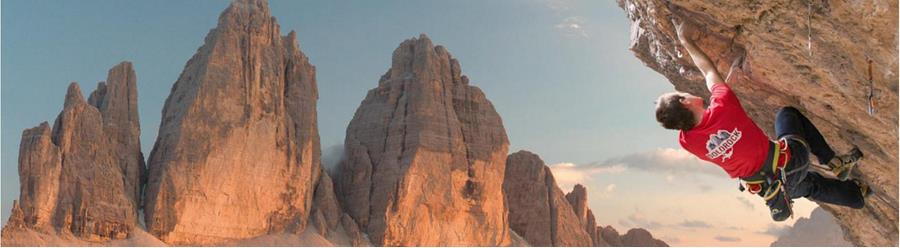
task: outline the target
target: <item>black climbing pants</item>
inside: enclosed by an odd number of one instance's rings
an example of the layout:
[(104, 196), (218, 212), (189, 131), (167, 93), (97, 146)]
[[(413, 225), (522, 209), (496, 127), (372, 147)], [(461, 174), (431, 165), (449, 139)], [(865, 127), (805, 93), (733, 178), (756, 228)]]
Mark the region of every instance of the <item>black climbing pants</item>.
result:
[[(809, 158), (810, 153), (815, 154), (821, 165), (826, 165), (836, 154), (826, 142), (822, 135), (812, 123), (795, 108), (791, 107), (784, 107), (778, 112), (775, 122), (775, 130), (779, 139), (789, 135), (788, 144), (791, 150), (791, 158), (785, 170), (789, 172), (785, 186), (787, 192), (791, 198), (805, 197), (813, 200), (855, 208), (862, 208), (864, 204), (864, 199), (858, 185), (852, 181), (842, 181), (823, 177), (817, 172), (808, 170)], [(800, 138), (803, 142), (796, 140)], [(804, 145), (804, 141), (808, 146)]]

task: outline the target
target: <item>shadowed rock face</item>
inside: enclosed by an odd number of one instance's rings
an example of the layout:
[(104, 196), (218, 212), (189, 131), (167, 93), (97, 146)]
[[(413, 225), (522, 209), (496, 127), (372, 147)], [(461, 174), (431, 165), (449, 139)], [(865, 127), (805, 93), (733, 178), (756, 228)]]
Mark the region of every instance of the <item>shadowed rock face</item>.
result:
[(609, 246), (615, 247), (619, 247), (623, 246), (622, 242), (621, 237), (616, 229), (611, 226), (607, 226), (600, 229), (600, 234), (604, 241), (606, 241)]
[(576, 184), (571, 192), (567, 193), (565, 196), (569, 204), (571, 205), (575, 215), (582, 225), (584, 229), (588, 234), (593, 242), (593, 246), (610, 246), (602, 239), (601, 230), (597, 225), (596, 220), (591, 209), (588, 207), (587, 196), (587, 190), (582, 184)]
[(262, 0), (239, 0), (233, 2), (219, 17), (218, 26), (210, 31), (203, 45), (187, 63), (184, 70), (174, 85), (164, 107), (158, 137), (149, 160), (150, 177), (147, 189), (146, 220), (148, 231), (167, 243), (187, 245), (212, 244), (285, 231), (300, 233), (304, 230), (311, 209), (314, 189), (322, 171), (320, 164), (320, 147), (316, 119), (317, 88), (315, 78), (315, 69), (299, 49), (295, 33), (280, 37), (279, 25), (270, 14), (267, 2)]
[(376, 245), (393, 246), (415, 245), (428, 246), (459, 245), (483, 246), (506, 245), (510, 240), (502, 189), (508, 142), (500, 117), (480, 89), (469, 84), (467, 77), (461, 75), (459, 63), (441, 46), (434, 46), (425, 35), (406, 40), (394, 51), (392, 66), (379, 82), (378, 87), (369, 91), (348, 127), (345, 140), (345, 157), (340, 163), (336, 178), (339, 198), (347, 213), (355, 219)]
[(13, 213), (3, 232), (6, 238), (7, 228), (27, 228), (46, 233), (70, 233), (87, 241), (101, 241), (126, 238), (137, 223), (141, 185), (145, 175), (145, 168), (139, 142), (140, 131), (137, 107), (136, 76), (130, 62), (122, 62), (109, 70), (107, 81), (99, 83), (97, 89), (92, 92), (89, 99), (85, 100), (77, 83), (70, 84), (65, 99), (64, 108), (58, 116), (52, 129), (47, 122), (23, 132), (19, 156), (20, 198), (14, 205)]
[(519, 151), (507, 157), (507, 165), (503, 188), (508, 203), (510, 228), (523, 237), (531, 246), (593, 246), (592, 238), (586, 230), (562, 191), (557, 185), (551, 171), (537, 155), (527, 151)]
[(652, 235), (647, 230), (640, 228), (634, 228), (629, 230), (626, 234), (621, 237), (622, 245), (630, 247), (665, 247), (669, 245), (660, 240), (654, 239)]
[(639, 228), (629, 230), (626, 235), (620, 236), (616, 230), (610, 226), (603, 228), (597, 225), (595, 218), (587, 202), (587, 189), (578, 183), (569, 194), (564, 194), (557, 185), (551, 171), (539, 156), (533, 153), (523, 150), (509, 155), (507, 159), (507, 166), (503, 186), (509, 209), (509, 218), (510, 228), (520, 235), (533, 246), (669, 246), (664, 242), (654, 238), (648, 231)]
[[(669, 7), (662, 0), (618, 0), (632, 22), (631, 50), (646, 65), (667, 77), (676, 89), (707, 97), (703, 79), (677, 41), (670, 18), (676, 15), (694, 22), (701, 34), (696, 44), (708, 54), (720, 71), (727, 72), (731, 61), (739, 54), (746, 53), (746, 59), (732, 87), (750, 116), (772, 137), (774, 116), (779, 107), (789, 105), (797, 107), (815, 123), (838, 153), (848, 151), (855, 143), (867, 156), (852, 176), (865, 180), (874, 187), (875, 195), (867, 199), (866, 208), (859, 210), (825, 204), (820, 204), (835, 216), (854, 244), (868, 246), (896, 246), (898, 242), (898, 153), (898, 70), (898, 6), (897, 1), (766, 1), (762, 2), (740, 1), (672, 1)], [(870, 106), (874, 113), (868, 113)]]

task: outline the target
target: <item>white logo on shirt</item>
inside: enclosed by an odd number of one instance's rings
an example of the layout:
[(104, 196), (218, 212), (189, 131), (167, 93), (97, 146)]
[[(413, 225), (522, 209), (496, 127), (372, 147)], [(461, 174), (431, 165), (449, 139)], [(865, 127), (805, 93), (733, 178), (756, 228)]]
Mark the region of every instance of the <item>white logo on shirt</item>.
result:
[(733, 131), (729, 132), (725, 130), (719, 130), (714, 134), (710, 134), (709, 139), (706, 146), (708, 152), (706, 156), (711, 159), (716, 159), (721, 157), (723, 163), (727, 159), (732, 157), (734, 152), (733, 148), (735, 144), (739, 141), (742, 136), (742, 134), (736, 127)]

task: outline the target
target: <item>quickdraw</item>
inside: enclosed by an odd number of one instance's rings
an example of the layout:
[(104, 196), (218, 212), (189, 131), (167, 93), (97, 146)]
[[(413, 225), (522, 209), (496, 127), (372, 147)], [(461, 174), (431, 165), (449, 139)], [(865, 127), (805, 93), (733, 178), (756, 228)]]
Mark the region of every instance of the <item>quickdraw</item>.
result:
[[(787, 164), (790, 160), (791, 154), (787, 141), (788, 137), (783, 137), (773, 144), (773, 151), (771, 167), (771, 171), (766, 168), (761, 168), (757, 174), (746, 178), (742, 178), (743, 184), (739, 184), (739, 190), (743, 192), (746, 188), (752, 194), (759, 194), (763, 189), (763, 185), (768, 185), (765, 192), (762, 196), (766, 202), (770, 201), (781, 193), (790, 213), (791, 218), (793, 218), (792, 201), (785, 187), (787, 180), (787, 175), (803, 168), (798, 168), (791, 172), (786, 171)], [(802, 143), (802, 140), (797, 140)]]
[(785, 171), (786, 166), (780, 168), (780, 178), (781, 180), (779, 182), (780, 188), (783, 193), (783, 197), (788, 208), (787, 208), (790, 214), (790, 218), (793, 219), (793, 211), (792, 204), (793, 202), (790, 197), (787, 190), (785, 190), (785, 186), (783, 182), (787, 182), (786, 176), (787, 174)]

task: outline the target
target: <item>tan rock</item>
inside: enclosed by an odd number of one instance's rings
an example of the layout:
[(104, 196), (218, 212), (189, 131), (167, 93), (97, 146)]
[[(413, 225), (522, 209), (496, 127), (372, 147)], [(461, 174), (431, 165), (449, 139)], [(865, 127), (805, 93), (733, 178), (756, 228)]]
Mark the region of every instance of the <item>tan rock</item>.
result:
[(668, 245), (664, 242), (660, 240), (654, 238), (647, 230), (640, 228), (635, 228), (629, 230), (626, 234), (621, 237), (622, 245), (630, 247), (667, 247)]
[(3, 227), (2, 232), (5, 234), (2, 236), (6, 237), (7, 229), (13, 230), (11, 229), (23, 229), (27, 227), (23, 210), (20, 207), (17, 200), (14, 200), (11, 210), (9, 219)]
[[(860, 246), (898, 246), (898, 240), (898, 161), (898, 40), (898, 2), (887, 0), (850, 2), (792, 1), (781, 0), (760, 2), (740, 1), (673, 1), (670, 9), (663, 0), (619, 0), (620, 5), (632, 21), (631, 49), (644, 64), (666, 76), (677, 89), (704, 96), (708, 95), (701, 76), (690, 60), (676, 42), (674, 30), (669, 20), (673, 15), (693, 21), (701, 34), (697, 43), (713, 60), (720, 71), (727, 72), (731, 61), (743, 50), (747, 55), (737, 82), (732, 87), (750, 116), (772, 137), (774, 133), (773, 121), (778, 107), (792, 105), (801, 109), (822, 132), (831, 145), (839, 152), (848, 151), (853, 144), (858, 145), (867, 156), (853, 175), (870, 183), (876, 195), (868, 199), (865, 209), (858, 210), (826, 204), (822, 207), (834, 214), (853, 243)], [(869, 106), (876, 112), (869, 115)]]
[[(59, 148), (52, 140), (52, 132), (47, 122), (43, 122), (37, 127), (24, 130), (20, 144), (19, 161), (20, 197), (19, 205), (22, 212), (22, 220), (24, 225), (46, 232), (55, 231), (54, 217), (56, 213), (56, 206), (58, 198), (61, 168), (61, 157)], [(12, 223), (14, 215), (9, 218)]]
[(606, 226), (601, 229), (601, 236), (606, 243), (613, 247), (622, 247), (623, 245), (621, 238), (621, 237), (616, 229), (611, 226)]
[(531, 246), (589, 246), (593, 245), (591, 237), (567, 200), (567, 196), (559, 189), (551, 172), (538, 155), (522, 150), (508, 156), (503, 186), (509, 209), (509, 218), (510, 228), (523, 237)]
[(328, 226), (324, 216), (322, 212), (318, 209), (314, 209), (311, 215), (309, 220), (311, 225), (315, 228), (319, 235), (326, 237), (328, 236), (330, 229)]
[(374, 244), (388, 246), (434, 246), (455, 245), (484, 246), (505, 245), (510, 243), (506, 212), (501, 186), (503, 179), (508, 141), (501, 119), (479, 88), (469, 85), (466, 77), (461, 75), (459, 64), (442, 46), (435, 47), (427, 37), (423, 36), (405, 41), (393, 52), (393, 64), (379, 82), (378, 87), (369, 91), (348, 127), (345, 143), (346, 159), (339, 164), (337, 183), (341, 204), (369, 235)]
[(608, 247), (613, 246), (603, 238), (603, 227), (599, 226), (595, 226), (593, 230), (590, 232), (591, 238), (593, 242), (593, 246), (598, 247)]
[(573, 209), (577, 218), (578, 218), (584, 229), (590, 236), (593, 244), (593, 246), (607, 246), (610, 245), (602, 239), (600, 231), (598, 229), (596, 221), (592, 211), (588, 208), (587, 195), (587, 190), (582, 184), (576, 184), (571, 192), (566, 194), (566, 198)]
[(59, 232), (73, 235), (77, 238), (93, 242), (126, 238), (136, 225), (140, 203), (140, 187), (145, 171), (139, 138), (140, 131), (137, 108), (136, 78), (130, 62), (122, 62), (109, 70), (107, 82), (101, 82), (92, 94), (89, 102), (84, 99), (77, 83), (70, 84), (66, 94), (64, 108), (57, 118), (52, 130), (46, 122), (23, 132), (19, 157), (20, 197), (10, 218), (10, 224), (53, 236)]
[[(323, 171), (317, 184), (313, 200), (313, 211), (320, 212), (322, 215), (322, 227), (328, 231), (332, 231), (339, 226), (343, 213), (333, 190), (333, 183), (329, 175)], [(323, 236), (328, 236), (323, 234)]]
[(341, 216), (341, 226), (345, 232), (350, 242), (350, 246), (359, 247), (363, 246), (370, 245), (364, 235), (359, 228), (357, 222), (351, 217), (346, 213)]
[(149, 159), (150, 178), (147, 188), (146, 222), (150, 232), (169, 244), (188, 245), (214, 244), (288, 231), (302, 233), (308, 221), (316, 182), (321, 174), (319, 138), (316, 121), (316, 102), (318, 98), (314, 68), (299, 48), (294, 31), (282, 38), (278, 23), (270, 14), (267, 2), (263, 0), (239, 0), (233, 2), (219, 17), (218, 26), (210, 31), (203, 45), (187, 63), (166, 101), (156, 143)]

